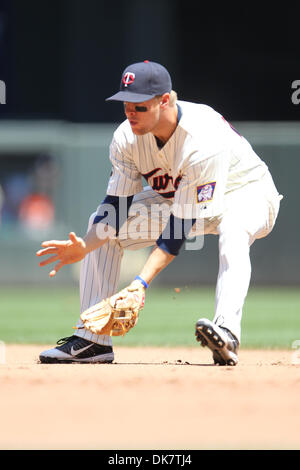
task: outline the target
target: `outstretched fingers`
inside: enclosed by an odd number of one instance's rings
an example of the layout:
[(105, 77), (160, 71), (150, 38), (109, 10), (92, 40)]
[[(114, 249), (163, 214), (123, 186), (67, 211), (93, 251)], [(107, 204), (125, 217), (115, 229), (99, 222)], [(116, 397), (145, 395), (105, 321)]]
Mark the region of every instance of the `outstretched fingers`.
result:
[(36, 252), (36, 255), (39, 256), (43, 256), (45, 255), (57, 253), (57, 248), (51, 247), (43, 249), (42, 249)]
[(53, 240), (45, 241), (41, 244), (42, 248), (36, 252), (37, 257), (48, 255), (53, 255), (39, 263), (39, 266), (45, 266), (49, 264), (54, 262), (59, 261), (50, 273), (50, 277), (56, 276), (56, 274), (64, 265), (74, 263), (81, 260), (85, 255), (85, 246), (83, 241), (79, 236), (78, 238), (74, 232), (69, 232), (69, 239), (61, 241), (59, 240)]
[(40, 268), (41, 267), (49, 264), (58, 260), (60, 256), (56, 255), (54, 256), (53, 256), (39, 263)]
[(42, 242), (41, 246), (44, 248), (52, 247), (63, 247), (70, 243), (68, 242), (70, 241), (49, 240), (51, 241), (46, 241)]
[(60, 261), (49, 274), (50, 277), (54, 277), (59, 270), (63, 267), (65, 263), (62, 261)]
[(78, 238), (74, 232), (70, 232), (69, 235), (69, 239), (74, 243), (78, 243), (79, 239)]

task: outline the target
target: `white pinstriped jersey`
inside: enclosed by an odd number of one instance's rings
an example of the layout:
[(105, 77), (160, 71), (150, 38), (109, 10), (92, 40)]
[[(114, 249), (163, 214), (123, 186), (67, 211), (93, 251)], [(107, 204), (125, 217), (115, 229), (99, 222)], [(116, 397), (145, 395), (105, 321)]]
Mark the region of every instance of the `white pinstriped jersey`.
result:
[(155, 137), (150, 133), (137, 137), (132, 131), (127, 119), (115, 131), (110, 148), (110, 158), (113, 168), (106, 194), (118, 196), (128, 196), (136, 194), (142, 190), (142, 177), (146, 178), (147, 182), (153, 189), (164, 197), (173, 201), (173, 215), (182, 218), (208, 218), (221, 215), (223, 210), (224, 195), (240, 188), (251, 182), (260, 180), (268, 170), (267, 166), (256, 154), (246, 139), (239, 135), (223, 117), (209, 106), (182, 101), (178, 101), (182, 115), (175, 132), (161, 149), (158, 146)]

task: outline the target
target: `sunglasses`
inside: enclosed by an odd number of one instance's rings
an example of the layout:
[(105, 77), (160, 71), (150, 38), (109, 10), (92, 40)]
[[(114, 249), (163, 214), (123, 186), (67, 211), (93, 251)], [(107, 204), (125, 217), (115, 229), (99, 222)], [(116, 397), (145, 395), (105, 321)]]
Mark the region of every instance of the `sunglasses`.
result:
[[(146, 106), (142, 106), (136, 105), (135, 107), (135, 111), (138, 112), (146, 112), (148, 111), (148, 107)], [(126, 105), (124, 102), (124, 107), (126, 110)]]

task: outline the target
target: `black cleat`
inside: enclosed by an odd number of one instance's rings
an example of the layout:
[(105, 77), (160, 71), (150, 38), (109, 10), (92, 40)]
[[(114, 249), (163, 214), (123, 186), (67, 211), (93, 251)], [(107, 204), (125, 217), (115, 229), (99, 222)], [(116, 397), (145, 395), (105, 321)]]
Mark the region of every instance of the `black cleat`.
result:
[(239, 342), (235, 336), (227, 329), (219, 326), (207, 319), (199, 319), (196, 324), (195, 336), (197, 341), (201, 342), (202, 346), (207, 346), (212, 351), (213, 355), (214, 363), (220, 365), (228, 365), (235, 366), (238, 362), (238, 357), (237, 355), (239, 347)]
[(111, 346), (104, 346), (87, 340), (74, 335), (69, 337), (63, 338), (56, 343), (60, 346), (42, 352), (39, 357), (41, 363), (68, 363), (72, 362), (81, 363), (111, 363), (114, 359), (114, 354)]

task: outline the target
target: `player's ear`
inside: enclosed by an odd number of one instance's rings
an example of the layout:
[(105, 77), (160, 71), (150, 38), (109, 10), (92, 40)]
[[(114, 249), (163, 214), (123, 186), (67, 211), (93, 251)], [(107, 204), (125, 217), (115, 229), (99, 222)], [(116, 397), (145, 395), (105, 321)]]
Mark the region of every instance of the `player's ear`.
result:
[(170, 97), (170, 93), (166, 93), (162, 95), (161, 94), (160, 101), (160, 106), (163, 108), (167, 108), (169, 105)]

